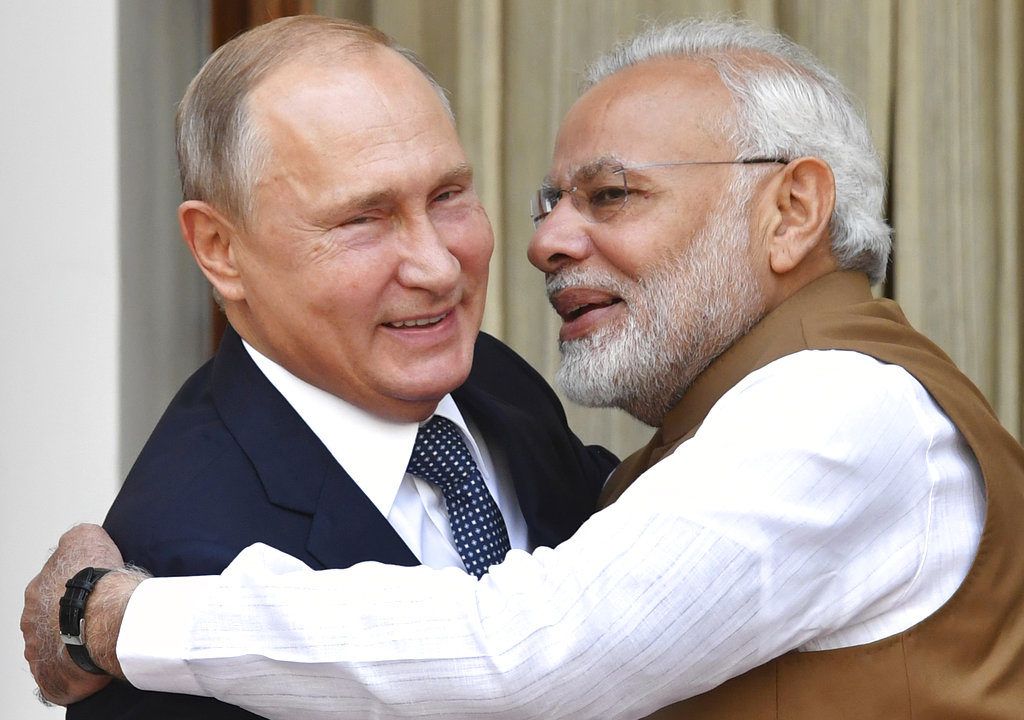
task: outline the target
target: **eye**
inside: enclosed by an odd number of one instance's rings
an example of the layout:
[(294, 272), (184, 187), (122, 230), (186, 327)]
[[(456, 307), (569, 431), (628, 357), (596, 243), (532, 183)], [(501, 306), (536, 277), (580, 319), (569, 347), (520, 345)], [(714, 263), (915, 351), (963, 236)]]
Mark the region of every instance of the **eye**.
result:
[(364, 212), (364, 213), (348, 217), (336, 223), (332, 228), (338, 232), (358, 232), (362, 233), (370, 229), (378, 227), (382, 218), (381, 214), (374, 212)]
[(589, 193), (588, 200), (591, 206), (598, 207), (604, 207), (620, 205), (623, 203), (626, 197), (626, 191), (622, 184), (615, 186), (611, 186), (601, 187)]
[(433, 202), (438, 203), (443, 203), (451, 201), (457, 198), (462, 192), (460, 189), (449, 189), (440, 193), (433, 198)]
[(367, 224), (371, 222), (377, 218), (370, 216), (359, 216), (343, 222), (340, 226), (345, 226), (362, 225)]

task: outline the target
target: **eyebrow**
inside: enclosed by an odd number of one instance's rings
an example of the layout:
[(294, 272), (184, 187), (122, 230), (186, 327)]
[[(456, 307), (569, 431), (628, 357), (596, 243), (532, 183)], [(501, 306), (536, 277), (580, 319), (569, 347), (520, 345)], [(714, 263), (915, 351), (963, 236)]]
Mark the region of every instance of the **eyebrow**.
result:
[[(612, 155), (605, 155), (573, 168), (568, 176), (574, 180), (589, 180), (595, 177), (610, 166), (620, 166), (624, 164), (620, 159)], [(542, 188), (547, 189), (554, 189), (560, 187), (550, 174), (545, 176), (542, 182)]]
[(360, 212), (372, 209), (381, 205), (391, 204), (394, 202), (396, 194), (393, 190), (384, 190), (382, 191), (374, 191), (351, 197), (344, 202), (343, 206), (344, 212)]
[[(371, 191), (345, 198), (340, 206), (344, 213), (357, 213), (373, 209), (382, 205), (394, 204), (397, 200), (399, 194), (393, 189)], [(473, 169), (469, 163), (463, 162), (453, 166), (443, 173), (435, 183), (435, 187), (441, 186), (455, 182), (471, 183), (473, 178)]]
[(474, 176), (474, 171), (472, 166), (467, 162), (463, 162), (456, 165), (451, 168), (441, 176), (438, 185), (442, 185), (457, 181), (467, 183), (472, 183)]

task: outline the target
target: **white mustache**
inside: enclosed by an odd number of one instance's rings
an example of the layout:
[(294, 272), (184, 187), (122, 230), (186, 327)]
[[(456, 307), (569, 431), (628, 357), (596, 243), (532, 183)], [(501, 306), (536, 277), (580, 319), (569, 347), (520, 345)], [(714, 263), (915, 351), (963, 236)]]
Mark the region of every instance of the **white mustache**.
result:
[(592, 269), (572, 268), (555, 273), (546, 274), (545, 281), (546, 290), (549, 300), (557, 293), (570, 288), (583, 287), (608, 293), (623, 298), (635, 290), (636, 282), (626, 281), (606, 271)]

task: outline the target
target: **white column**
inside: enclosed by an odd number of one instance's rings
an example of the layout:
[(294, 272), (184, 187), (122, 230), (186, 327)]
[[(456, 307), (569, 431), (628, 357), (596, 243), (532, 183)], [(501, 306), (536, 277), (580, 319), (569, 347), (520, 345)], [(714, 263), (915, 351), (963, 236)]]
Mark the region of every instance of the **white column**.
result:
[[(202, 2), (95, 0), (77, 3), (35, 1), (0, 4), (0, 237), (0, 498), (3, 593), (0, 597), (0, 692), (4, 699), (3, 716), (23, 720), (63, 717), (62, 709), (46, 709), (35, 700), (18, 627), (23, 589), (63, 530), (80, 521), (101, 522), (122, 480), (125, 467), (188, 368), (197, 366), (206, 329), (201, 288), (174, 240), (173, 210), (177, 200), (168, 120), (186, 79), (193, 71), (201, 30)], [(150, 103), (152, 116), (134, 125), (124, 118)]]

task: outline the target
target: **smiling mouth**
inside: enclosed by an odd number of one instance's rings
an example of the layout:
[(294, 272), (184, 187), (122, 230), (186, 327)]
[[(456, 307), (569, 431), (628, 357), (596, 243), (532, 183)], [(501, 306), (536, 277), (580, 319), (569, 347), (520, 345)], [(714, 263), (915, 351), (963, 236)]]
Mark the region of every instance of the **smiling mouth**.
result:
[(383, 323), (385, 326), (397, 329), (420, 328), (432, 326), (438, 324), (450, 315), (450, 311), (434, 317)]

